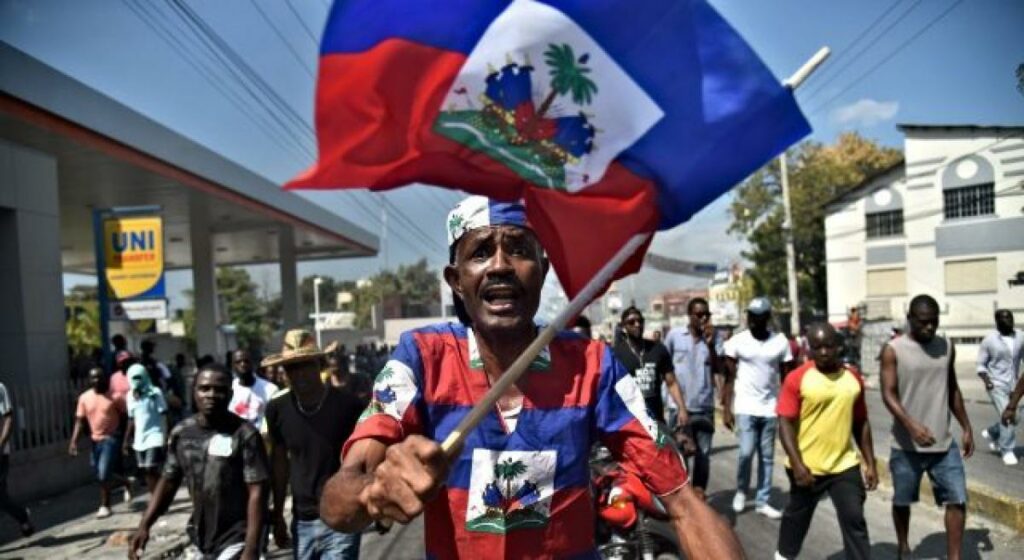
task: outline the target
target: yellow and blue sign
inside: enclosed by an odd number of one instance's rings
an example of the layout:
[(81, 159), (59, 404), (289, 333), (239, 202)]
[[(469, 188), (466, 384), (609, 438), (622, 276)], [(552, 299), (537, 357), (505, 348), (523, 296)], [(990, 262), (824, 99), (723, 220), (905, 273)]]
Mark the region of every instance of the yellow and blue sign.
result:
[(164, 250), (162, 220), (161, 216), (111, 216), (103, 220), (103, 252), (109, 299), (116, 300), (165, 298)]

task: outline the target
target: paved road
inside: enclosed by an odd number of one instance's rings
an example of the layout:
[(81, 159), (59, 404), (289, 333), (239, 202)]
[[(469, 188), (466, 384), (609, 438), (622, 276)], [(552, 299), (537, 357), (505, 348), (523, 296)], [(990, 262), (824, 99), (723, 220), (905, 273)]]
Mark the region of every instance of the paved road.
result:
[[(779, 522), (768, 520), (748, 510), (738, 516), (729, 509), (735, 485), (736, 438), (720, 429), (716, 436), (709, 492), (710, 502), (715, 509), (727, 516), (737, 532), (751, 560), (772, 560), (777, 541)], [(997, 524), (973, 516), (968, 519), (964, 559), (1017, 559), (1024, 548), (1024, 538)], [(422, 522), (418, 520), (408, 526), (396, 526), (390, 534), (383, 536), (366, 536), (361, 556), (363, 560), (421, 558), (423, 550)], [(828, 500), (820, 504), (800, 558), (838, 560), (843, 558), (841, 537), (835, 512)], [(911, 540), (916, 558), (945, 557), (945, 539), (941, 510), (929, 504), (920, 504), (913, 509)], [(872, 557), (877, 559), (894, 558), (896, 549), (890, 514), (891, 490), (883, 487), (869, 495), (866, 505), (866, 515), (873, 544)], [(783, 490), (789, 488), (781, 467), (775, 473), (775, 504), (781, 507), (787, 501)], [(781, 465), (782, 457), (776, 456), (777, 465)]]

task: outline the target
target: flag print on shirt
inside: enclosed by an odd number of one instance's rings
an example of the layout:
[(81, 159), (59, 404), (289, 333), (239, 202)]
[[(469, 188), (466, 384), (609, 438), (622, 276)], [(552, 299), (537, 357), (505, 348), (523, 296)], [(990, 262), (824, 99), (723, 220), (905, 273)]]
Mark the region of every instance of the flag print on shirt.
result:
[(473, 452), (466, 520), (466, 530), (503, 534), (517, 529), (541, 527), (547, 524), (550, 513), (551, 500), (554, 493), (554, 479), (557, 462), (557, 452), (553, 450), (537, 451), (500, 451), (475, 448)]

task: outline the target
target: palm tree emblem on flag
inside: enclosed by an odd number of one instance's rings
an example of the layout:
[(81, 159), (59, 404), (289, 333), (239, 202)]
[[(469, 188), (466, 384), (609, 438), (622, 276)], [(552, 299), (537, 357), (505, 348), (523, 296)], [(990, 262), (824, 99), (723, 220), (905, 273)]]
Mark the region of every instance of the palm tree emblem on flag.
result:
[(470, 501), (478, 504), (471, 515), (467, 516), (466, 526), (468, 530), (501, 534), (516, 529), (546, 526), (548, 519), (548, 505), (544, 499), (546, 484), (543, 479), (543, 475), (536, 470), (536, 465), (531, 466), (529, 453), (506, 452), (498, 454), (504, 457), (495, 462), (483, 484), (475, 486), (475, 496), (471, 496)]
[(569, 43), (548, 44), (544, 57), (550, 76), (549, 90), (538, 107), (533, 100), (533, 68), (527, 55), (523, 64), (515, 63), (508, 54), (506, 63), (499, 71), (489, 65), (484, 88), (479, 98), (483, 108), (475, 109), (466, 86), (456, 86), (451, 92), (466, 100), (464, 108), (450, 102), (448, 109), (439, 113), (433, 130), (476, 151), (485, 153), (531, 183), (562, 190), (566, 188), (566, 166), (577, 164), (592, 151), (596, 129), (581, 109), (572, 114), (550, 117), (554, 103), (559, 96), (567, 96), (578, 107), (590, 105), (598, 91), (597, 84), (590, 78), (589, 53), (577, 57)]

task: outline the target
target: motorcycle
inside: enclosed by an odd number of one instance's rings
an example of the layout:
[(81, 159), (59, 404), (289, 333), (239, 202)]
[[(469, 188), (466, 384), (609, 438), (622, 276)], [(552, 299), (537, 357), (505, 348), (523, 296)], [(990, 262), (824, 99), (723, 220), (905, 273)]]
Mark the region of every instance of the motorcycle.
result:
[(597, 517), (596, 535), (600, 557), (605, 560), (679, 560), (683, 558), (677, 537), (664, 507), (660, 500), (645, 487), (637, 476), (623, 469), (612, 459), (608, 449), (596, 446), (592, 453), (590, 464)]

